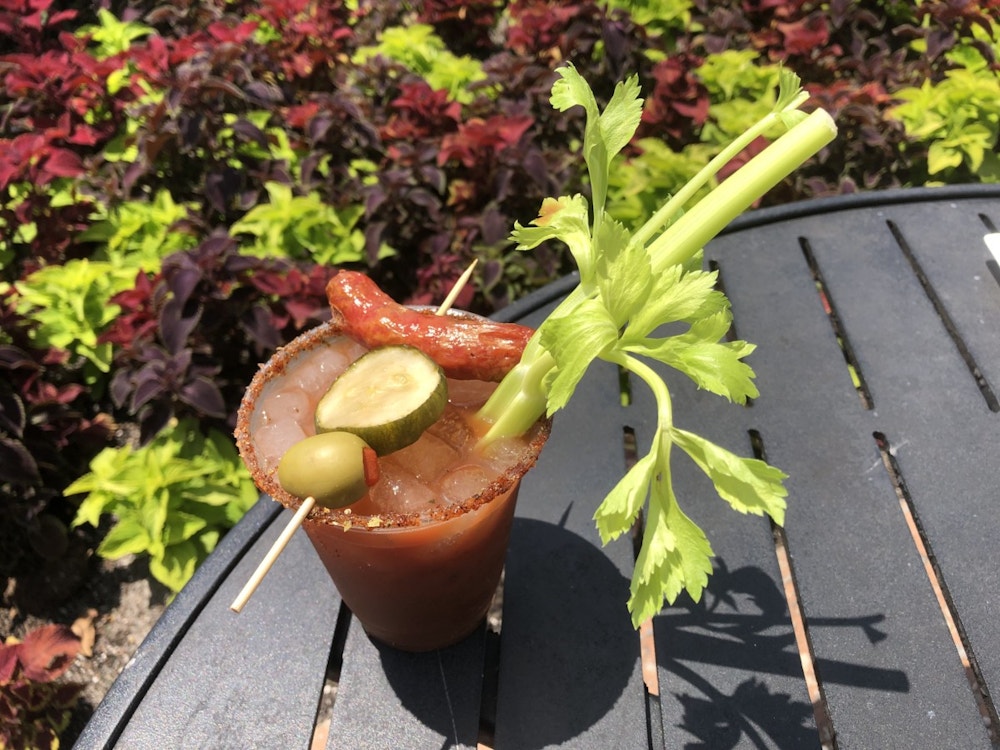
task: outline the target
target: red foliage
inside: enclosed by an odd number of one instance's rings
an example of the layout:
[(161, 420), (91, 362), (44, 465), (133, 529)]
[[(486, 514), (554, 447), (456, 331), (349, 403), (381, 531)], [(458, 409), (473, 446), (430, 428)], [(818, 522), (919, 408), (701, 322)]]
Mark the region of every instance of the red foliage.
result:
[(55, 747), (58, 743), (57, 732), (68, 720), (70, 710), (83, 685), (54, 683), (71, 665), (79, 650), (80, 640), (68, 627), (60, 625), (44, 625), (28, 633), (22, 641), (0, 644), (0, 747)]
[(654, 83), (652, 91), (648, 94), (642, 116), (640, 136), (653, 135), (660, 137), (667, 136), (676, 145), (706, 121), (710, 103), (708, 90), (693, 74), (693, 69), (702, 63), (700, 58), (690, 53), (672, 56), (656, 64), (650, 73)]
[(268, 48), (278, 67), (286, 77), (292, 80), (309, 77), (321, 70), (327, 70), (344, 52), (344, 44), (351, 38), (353, 33), (348, 23), (349, 14), (341, 0), (325, 0), (321, 3), (310, 0), (265, 0), (255, 11), (266, 23), (280, 32), (280, 38), (272, 42)]
[(548, 57), (556, 61), (575, 58), (578, 54), (573, 44), (575, 38), (574, 27), (594, 29), (594, 22), (603, 17), (601, 10), (593, 2), (555, 2), (551, 0), (514, 0), (509, 6), (508, 11), (511, 21), (507, 41), (510, 48), (521, 55)]
[(501, 115), (496, 115), (485, 120), (481, 118), (474, 118), (459, 125), (457, 133), (447, 135), (443, 138), (437, 160), (439, 165), (443, 165), (452, 159), (456, 159), (468, 168), (475, 167), (477, 160), (488, 154), (496, 155), (517, 143), (534, 122), (530, 116), (518, 116), (508, 117)]
[(12, 48), (35, 54), (40, 53), (44, 47), (47, 33), (60, 24), (76, 18), (78, 12), (73, 9), (50, 11), (55, 0), (1, 0), (0, 5), (0, 37), (6, 39)]
[(155, 287), (161, 275), (152, 280), (147, 273), (139, 272), (136, 276), (135, 288), (116, 294), (110, 301), (121, 308), (121, 312), (99, 338), (100, 342), (109, 342), (127, 349), (151, 338), (155, 333), (159, 324), (152, 302)]
[(828, 44), (830, 36), (827, 20), (823, 14), (813, 13), (808, 16), (789, 22), (778, 22), (776, 27), (782, 36), (783, 51), (789, 56), (796, 55), (808, 56), (816, 50)]
[(390, 102), (393, 112), (389, 120), (380, 130), (381, 137), (388, 142), (403, 140), (413, 141), (454, 131), (461, 119), (462, 108), (460, 103), (449, 98), (447, 90), (432, 90), (426, 82), (418, 81), (400, 84), (400, 95)]
[(21, 642), (0, 644), (0, 684), (12, 682), (21, 675), (28, 680), (39, 682), (50, 682), (59, 678), (69, 669), (79, 650), (80, 639), (65, 625), (48, 624), (40, 627), (28, 633)]

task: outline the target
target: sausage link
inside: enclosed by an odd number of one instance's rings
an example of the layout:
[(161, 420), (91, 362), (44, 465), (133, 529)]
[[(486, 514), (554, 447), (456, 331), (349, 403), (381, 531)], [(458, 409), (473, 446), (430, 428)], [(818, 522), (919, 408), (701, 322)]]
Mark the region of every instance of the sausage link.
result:
[(408, 344), (421, 350), (440, 365), (449, 378), (498, 381), (518, 363), (524, 348), (534, 331), (522, 325), (449, 315), (438, 316), (431, 310), (415, 310), (399, 304), (386, 294), (366, 275), (358, 272), (341, 270), (332, 277), (326, 288), (329, 304), (342, 317), (344, 333), (368, 348), (390, 345)]

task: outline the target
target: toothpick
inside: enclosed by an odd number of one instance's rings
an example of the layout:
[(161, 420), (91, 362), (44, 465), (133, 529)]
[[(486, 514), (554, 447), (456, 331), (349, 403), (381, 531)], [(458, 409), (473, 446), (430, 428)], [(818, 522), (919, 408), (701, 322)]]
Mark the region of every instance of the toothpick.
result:
[(437, 310), (435, 314), (442, 317), (452, 306), (460, 293), (471, 277), (473, 271), (478, 263), (478, 259), (474, 259), (470, 265), (457, 280), (450, 291), (448, 295)]
[(258, 566), (239, 594), (230, 606), (231, 611), (239, 613), (245, 605), (286, 546), (294, 533), (317, 502), (311, 496), (306, 498), (278, 538), (273, 544), (268, 553)]
[[(288, 543), (294, 533), (300, 526), (315, 504), (315, 498), (307, 497), (270, 549), (242, 590), (230, 606), (231, 611), (239, 613), (253, 594)], [(469, 280), (479, 260), (475, 259), (459, 278), (435, 314), (440, 316), (446, 314), (455, 301), (462, 289)]]

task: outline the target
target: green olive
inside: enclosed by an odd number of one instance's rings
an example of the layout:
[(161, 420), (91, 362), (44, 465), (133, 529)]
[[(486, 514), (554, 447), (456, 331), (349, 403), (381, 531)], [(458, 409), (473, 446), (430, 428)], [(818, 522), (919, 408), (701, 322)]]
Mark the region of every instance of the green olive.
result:
[(278, 479), (284, 490), (300, 498), (313, 497), (317, 503), (329, 508), (340, 508), (351, 504), (362, 498), (367, 492), (369, 485), (365, 464), (365, 450), (372, 450), (365, 441), (352, 433), (335, 431), (314, 435), (293, 445), (284, 455), (278, 464)]

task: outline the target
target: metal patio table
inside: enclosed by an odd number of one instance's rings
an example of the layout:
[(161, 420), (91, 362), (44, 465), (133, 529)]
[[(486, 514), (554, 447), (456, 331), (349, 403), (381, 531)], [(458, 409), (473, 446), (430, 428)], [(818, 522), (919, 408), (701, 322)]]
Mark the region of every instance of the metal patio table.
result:
[[(424, 654), (401, 653), (374, 643), (352, 620), (303, 533), (298, 534), (240, 615), (227, 608), (289, 516), (264, 497), (226, 538), (166, 611), (104, 700), (77, 743), (77, 748), (308, 748), (319, 727), (317, 747), (340, 748), (638, 748), (989, 748), (997, 739), (996, 693), (1000, 688), (1000, 590), (996, 547), (1000, 540), (1000, 272), (982, 239), (1000, 220), (1000, 187), (975, 186), (879, 192), (824, 199), (749, 212), (705, 249), (735, 309), (735, 334), (759, 346), (750, 358), (761, 394), (749, 407), (734, 406), (671, 376), (677, 423), (744, 455), (760, 455), (789, 474), (788, 518), (782, 532), (760, 517), (735, 515), (698, 471), (678, 457), (676, 479), (681, 504), (713, 541), (716, 571), (701, 602), (679, 601), (637, 634), (624, 609), (634, 552), (629, 539), (601, 546), (591, 518), (595, 507), (624, 471), (631, 435), (644, 453), (656, 416), (641, 384), (623, 404), (617, 370), (598, 366), (588, 373), (570, 407), (557, 415), (552, 439), (523, 484), (505, 573), (500, 634), (486, 628), (452, 648)], [(568, 277), (506, 309), (498, 317), (536, 324), (574, 284)]]

